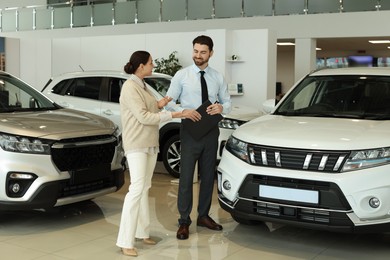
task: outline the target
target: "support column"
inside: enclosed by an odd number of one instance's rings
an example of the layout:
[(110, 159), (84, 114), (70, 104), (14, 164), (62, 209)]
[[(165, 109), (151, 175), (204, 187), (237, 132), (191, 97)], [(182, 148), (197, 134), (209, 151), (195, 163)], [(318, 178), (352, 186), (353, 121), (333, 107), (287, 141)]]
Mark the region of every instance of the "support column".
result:
[(316, 68), (316, 39), (312, 39), (308, 38), (306, 39), (295, 39), (295, 74), (294, 76), (295, 82), (302, 78), (304, 76), (308, 73)]

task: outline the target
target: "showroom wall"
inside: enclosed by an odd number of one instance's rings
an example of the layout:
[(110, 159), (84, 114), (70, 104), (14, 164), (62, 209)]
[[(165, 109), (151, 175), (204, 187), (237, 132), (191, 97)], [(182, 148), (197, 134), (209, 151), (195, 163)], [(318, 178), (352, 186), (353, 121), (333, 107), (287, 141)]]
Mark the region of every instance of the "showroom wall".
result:
[[(223, 73), (228, 83), (243, 83), (244, 94), (234, 96), (234, 104), (239, 105), (245, 105), (261, 109), (261, 103), (269, 98), (273, 98), (276, 78), (276, 36), (265, 29), (259, 30), (254, 29), (246, 30), (235, 30), (215, 29), (217, 30), (196, 31), (192, 32), (140, 34), (103, 36), (57, 38), (51, 39), (38, 39), (24, 38), (20, 39), (20, 54), (24, 61), (20, 73), (21, 77), (41, 90), (49, 77), (68, 72), (87, 70), (118, 70), (122, 71), (132, 52), (142, 49), (147, 50), (152, 54), (153, 58), (166, 57), (173, 51), (178, 51), (180, 63), (184, 66), (192, 65), (192, 40), (201, 33), (212, 37), (215, 45), (214, 54), (210, 61), (210, 65)], [(233, 54), (239, 56), (239, 62), (228, 61)], [(250, 45), (255, 41), (258, 48), (253, 50)], [(253, 41), (247, 41), (248, 37)]]
[[(188, 43), (195, 34), (212, 30), (224, 30), (232, 32), (267, 29), (278, 39), (308, 39), (345, 37), (388, 36), (387, 26), (380, 26), (387, 24), (390, 11), (379, 12), (340, 13), (307, 15), (296, 15), (236, 18), (136, 24), (108, 26), (84, 27), (80, 28), (1, 33), (0, 36), (7, 37), (6, 44), (14, 39), (20, 39), (20, 49), (18, 53), (7, 52), (7, 62), (19, 63), (20, 76), (27, 81), (37, 86), (42, 86), (50, 76), (66, 71), (79, 69), (78, 65), (86, 64), (91, 68), (96, 68), (99, 64), (108, 67), (117, 68), (123, 64), (123, 59), (127, 59), (133, 47), (144, 47), (150, 49), (155, 58), (164, 57), (174, 50), (179, 50), (179, 58), (184, 65), (190, 63), (190, 47)], [(243, 57), (245, 62), (241, 64), (230, 64), (234, 72), (241, 69), (250, 71), (252, 66), (258, 71), (264, 70), (256, 64), (262, 59), (266, 52), (271, 58), (267, 60), (277, 60), (277, 65), (266, 68), (267, 90), (274, 86), (276, 81), (282, 82), (283, 91), (287, 91), (296, 79), (294, 63), (301, 56), (293, 51), (285, 52), (278, 47), (277, 54), (273, 51), (274, 45), (259, 44), (253, 34), (245, 32), (231, 39), (233, 46), (237, 45), (244, 53), (240, 50), (236, 54)], [(251, 89), (255, 92), (258, 87), (257, 81), (264, 76), (255, 72), (245, 78), (249, 83), (244, 84), (245, 90)], [(212, 65), (218, 68), (225, 68), (224, 72), (229, 72), (226, 58), (216, 59), (217, 55), (212, 61)], [(121, 35), (133, 35), (137, 40), (130, 39), (122, 40)], [(216, 56), (221, 50), (224, 55), (228, 56), (231, 52), (216, 48)], [(316, 56), (339, 55), (335, 53), (329, 54), (324, 50)], [(58, 55), (59, 52), (64, 54), (60, 60), (53, 58), (52, 53)], [(249, 95), (234, 98), (244, 103)], [(82, 59), (83, 64), (68, 63), (73, 61)], [(7, 66), (7, 70), (14, 69), (18, 73), (16, 66)], [(84, 57), (92, 57), (94, 62), (86, 61)], [(275, 73), (275, 82), (269, 82)], [(347, 50), (342, 55), (350, 55)], [(270, 89), (267, 97), (273, 94)], [(104, 60), (98, 63), (95, 59)], [(256, 97), (261, 101), (264, 97)], [(83, 49), (82, 54), (77, 50)], [(100, 50), (92, 53), (93, 49)]]

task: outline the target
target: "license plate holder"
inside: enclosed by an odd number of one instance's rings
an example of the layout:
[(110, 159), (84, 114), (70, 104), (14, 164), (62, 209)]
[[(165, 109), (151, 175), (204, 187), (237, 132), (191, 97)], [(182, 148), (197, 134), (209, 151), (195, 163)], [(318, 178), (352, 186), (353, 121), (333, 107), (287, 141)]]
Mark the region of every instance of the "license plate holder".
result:
[(319, 192), (315, 190), (307, 190), (294, 188), (280, 187), (265, 185), (259, 184), (259, 196), (265, 198), (280, 200), (306, 203), (315, 204), (319, 204)]
[(108, 177), (110, 172), (111, 166), (110, 164), (100, 164), (85, 169), (81, 169), (70, 171), (71, 178), (70, 181), (72, 185), (80, 184), (85, 183), (91, 182), (107, 178)]

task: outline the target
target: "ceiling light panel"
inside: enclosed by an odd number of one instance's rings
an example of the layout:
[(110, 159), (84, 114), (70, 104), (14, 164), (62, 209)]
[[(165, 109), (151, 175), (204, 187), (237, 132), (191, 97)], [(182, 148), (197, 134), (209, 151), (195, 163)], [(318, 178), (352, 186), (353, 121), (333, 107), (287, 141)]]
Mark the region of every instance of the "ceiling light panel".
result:
[(370, 43), (375, 44), (389, 44), (390, 42), (390, 40), (369, 40)]
[(288, 42), (278, 42), (277, 45), (282, 46), (294, 46), (295, 44), (296, 43)]

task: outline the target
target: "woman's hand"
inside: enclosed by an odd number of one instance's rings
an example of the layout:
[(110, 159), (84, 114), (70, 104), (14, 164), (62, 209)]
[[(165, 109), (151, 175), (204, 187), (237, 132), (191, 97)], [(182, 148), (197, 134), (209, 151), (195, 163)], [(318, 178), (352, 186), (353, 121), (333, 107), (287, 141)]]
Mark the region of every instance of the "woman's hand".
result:
[(190, 119), (195, 122), (201, 120), (201, 116), (199, 112), (194, 109), (186, 109), (182, 111), (182, 118), (186, 118)]
[(172, 97), (165, 96), (165, 97), (158, 101), (157, 104), (159, 109), (161, 109), (167, 105), (171, 100), (172, 102)]

